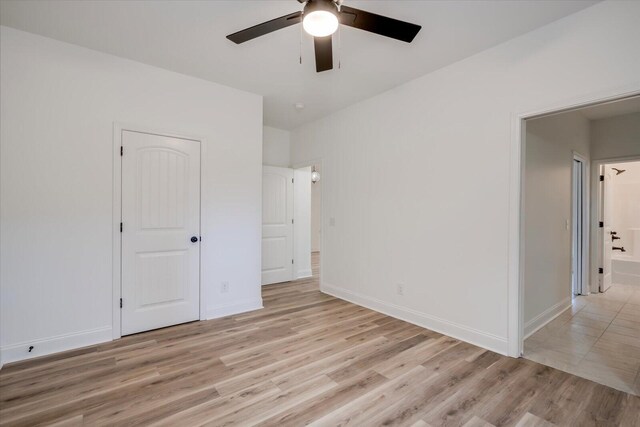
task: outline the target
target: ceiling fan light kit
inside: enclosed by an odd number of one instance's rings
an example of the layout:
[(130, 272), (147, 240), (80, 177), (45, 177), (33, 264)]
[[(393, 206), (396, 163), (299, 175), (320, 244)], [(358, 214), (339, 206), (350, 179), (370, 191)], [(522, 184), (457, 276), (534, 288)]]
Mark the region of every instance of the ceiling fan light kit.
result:
[(295, 12), (251, 27), (226, 36), (227, 38), (237, 44), (243, 43), (266, 34), (297, 24), (302, 23), (304, 30), (314, 37), (314, 43), (316, 66), (317, 73), (333, 69), (332, 36), (340, 24), (410, 43), (411, 43), (420, 30), (421, 26), (342, 5), (342, 0), (298, 0), (299, 3), (304, 3), (303, 11)]
[(339, 25), (338, 16), (338, 6), (332, 1), (319, 1), (310, 1), (305, 4), (303, 15), (303, 27), (306, 32), (312, 36), (317, 37), (326, 37), (332, 35), (337, 30)]

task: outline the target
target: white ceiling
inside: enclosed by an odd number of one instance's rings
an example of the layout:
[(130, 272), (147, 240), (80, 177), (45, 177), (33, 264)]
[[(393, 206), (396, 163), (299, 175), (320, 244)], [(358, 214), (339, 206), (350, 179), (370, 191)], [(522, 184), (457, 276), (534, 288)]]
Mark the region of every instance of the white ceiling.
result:
[(580, 109), (578, 111), (589, 120), (596, 120), (634, 113), (640, 112), (640, 96), (635, 97), (618, 101), (610, 102)]
[[(412, 45), (342, 26), (340, 49), (334, 34), (334, 66), (340, 61), (343, 68), (318, 74), (314, 67), (312, 39), (302, 34), (303, 65), (299, 64), (301, 37), (300, 26), (294, 26), (240, 45), (227, 41), (225, 35), (302, 8), (296, 0), (274, 1), (100, 1), (1, 0), (0, 5), (0, 24), (9, 26), (263, 95), (265, 100), (264, 124), (284, 129), (291, 129), (469, 56), (592, 5), (597, 2), (588, 0), (480, 1), (344, 1), (350, 6), (423, 25)], [(295, 102), (303, 102), (306, 106), (301, 112), (293, 107)]]

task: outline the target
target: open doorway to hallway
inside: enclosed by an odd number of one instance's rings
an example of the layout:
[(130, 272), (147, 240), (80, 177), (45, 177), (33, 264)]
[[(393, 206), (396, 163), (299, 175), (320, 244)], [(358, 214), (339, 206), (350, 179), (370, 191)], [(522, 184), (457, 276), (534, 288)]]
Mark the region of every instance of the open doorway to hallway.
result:
[(524, 357), (627, 392), (640, 395), (640, 257), (640, 96), (527, 120), (524, 162), (523, 213), (524, 289)]
[(314, 277), (318, 278), (320, 270), (321, 226), (321, 195), (320, 164), (292, 168), (271, 166), (263, 166), (262, 229), (262, 285), (268, 285), (294, 281)]
[(312, 181), (311, 190), (311, 257), (313, 276), (319, 278), (320, 272), (320, 266), (322, 234), (322, 182), (321, 177), (322, 171), (321, 165), (319, 162), (312, 165), (311, 180)]
[(294, 215), (295, 220), (294, 229), (294, 280), (304, 279), (313, 277), (319, 286), (320, 264), (320, 255), (322, 238), (322, 217), (321, 213), (322, 195), (321, 163), (318, 161), (294, 168)]

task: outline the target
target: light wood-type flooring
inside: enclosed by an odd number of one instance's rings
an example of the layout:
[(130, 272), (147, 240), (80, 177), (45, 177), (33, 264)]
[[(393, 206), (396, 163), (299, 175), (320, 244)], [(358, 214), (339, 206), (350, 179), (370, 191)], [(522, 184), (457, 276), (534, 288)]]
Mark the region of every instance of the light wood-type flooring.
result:
[(265, 309), (220, 319), (186, 324), (126, 337), (113, 342), (8, 365), (0, 371), (0, 425), (70, 425), (259, 426), (384, 426), (551, 426), (640, 426), (640, 398), (528, 360), (509, 358), (323, 294), (318, 289), (317, 274), (311, 279), (264, 287), (263, 292)]

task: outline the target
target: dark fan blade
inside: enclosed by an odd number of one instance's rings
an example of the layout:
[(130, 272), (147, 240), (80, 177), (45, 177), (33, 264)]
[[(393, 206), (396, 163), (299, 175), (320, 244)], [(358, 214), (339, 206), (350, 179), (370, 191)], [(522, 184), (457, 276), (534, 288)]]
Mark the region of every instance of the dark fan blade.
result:
[(316, 64), (316, 71), (320, 72), (332, 69), (333, 67), (332, 42), (332, 36), (328, 36), (324, 37), (314, 37), (315, 58)]
[(228, 39), (238, 44), (242, 43), (255, 38), (290, 26), (301, 22), (302, 12), (299, 11), (268, 21), (234, 33), (227, 36)]
[(368, 12), (361, 10), (345, 6), (341, 6), (339, 19), (341, 24), (367, 31), (406, 42), (410, 43), (421, 29), (421, 26)]

